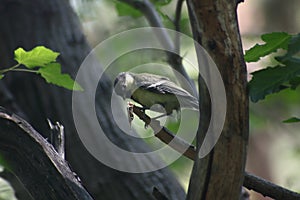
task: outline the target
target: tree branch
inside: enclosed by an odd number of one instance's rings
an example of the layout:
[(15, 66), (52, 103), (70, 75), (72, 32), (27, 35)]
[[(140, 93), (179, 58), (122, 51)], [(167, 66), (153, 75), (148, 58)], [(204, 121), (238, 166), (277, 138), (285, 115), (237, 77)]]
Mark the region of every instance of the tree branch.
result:
[[(139, 107), (133, 106), (133, 112), (156, 132), (155, 136), (168, 145), (172, 140), (175, 140), (174, 145), (170, 146), (175, 150), (181, 153), (188, 158), (192, 160), (195, 160), (197, 154), (196, 149), (193, 145), (189, 144), (181, 138), (177, 137), (170, 131), (164, 127), (160, 126), (159, 120), (153, 120), (142, 111)], [(245, 172), (243, 185), (250, 190), (253, 190), (264, 195), (275, 199), (294, 200), (300, 200), (300, 194), (297, 193), (284, 188), (247, 172)], [(182, 152), (182, 149), (187, 149), (186, 151)]]
[(52, 123), (50, 119), (47, 119), (48, 124), (50, 128), (50, 142), (55, 149), (57, 153), (58, 153), (61, 158), (65, 159), (65, 139), (64, 126), (58, 122), (57, 122), (54, 124)]
[[(176, 7), (174, 23), (175, 31), (180, 32), (181, 32), (180, 27), (180, 23), (182, 7), (184, 0), (178, 0), (177, 3)], [(174, 42), (175, 44), (175, 52), (178, 54), (180, 54), (180, 36), (181, 35), (177, 34), (176, 33)]]
[(251, 190), (253, 190), (257, 192), (262, 194), (262, 195), (270, 197), (275, 199), (294, 200), (299, 200), (300, 198), (300, 194), (289, 190), (259, 177), (251, 174), (247, 172), (245, 172), (244, 186)]
[(66, 161), (60, 157), (51, 145), (25, 121), (19, 117), (7, 111), (0, 107), (0, 160), (2, 165), (16, 176), (22, 183), (26, 189), (34, 199), (47, 199), (92, 200), (92, 198), (86, 190), (82, 186), (69, 167)]
[[(165, 28), (158, 13), (152, 3), (148, 0), (119, 0), (125, 3), (142, 12), (147, 20), (149, 22), (150, 26), (154, 27), (163, 28), (159, 31), (155, 32), (158, 39), (161, 43), (165, 49), (170, 50), (169, 52), (166, 52), (167, 56), (167, 61), (173, 69), (177, 70), (189, 83), (191, 86), (193, 90), (194, 94), (198, 94), (196, 87), (193, 81), (191, 80), (183, 66), (181, 56), (177, 53), (175, 45), (170, 36), (164, 28)], [(175, 38), (178, 37), (176, 33)]]
[[(143, 14), (149, 23), (152, 27), (164, 28), (164, 26), (160, 17), (158, 13), (152, 3), (147, 0), (141, 0), (143, 1), (137, 0), (119, 0), (127, 4), (138, 10)], [(159, 40), (166, 49), (174, 50), (174, 44), (168, 33), (164, 30), (163, 29), (158, 38)]]
[[(153, 129), (156, 134), (154, 135), (158, 138), (163, 142), (170, 145), (173, 149), (181, 153), (192, 160), (194, 160), (196, 155), (196, 148), (192, 145), (188, 144), (187, 142), (180, 138), (176, 136), (170, 131), (166, 128), (161, 126), (158, 120), (151, 120), (151, 118), (144, 113), (140, 108), (133, 105), (133, 112), (143, 121)], [(173, 141), (172, 142), (172, 143), (169, 142)]]

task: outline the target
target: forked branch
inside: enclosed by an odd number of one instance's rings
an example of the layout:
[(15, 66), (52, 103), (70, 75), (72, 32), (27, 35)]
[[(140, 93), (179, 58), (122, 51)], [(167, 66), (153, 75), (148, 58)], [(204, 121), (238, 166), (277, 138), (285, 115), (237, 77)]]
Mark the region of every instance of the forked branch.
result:
[[(142, 120), (153, 129), (156, 134), (154, 135), (167, 145), (173, 144), (169, 146), (181, 153), (188, 158), (192, 160), (195, 160), (197, 153), (196, 149), (193, 145), (189, 144), (181, 138), (175, 135), (165, 127), (161, 126), (158, 120), (151, 120), (151, 118), (143, 112), (140, 108), (133, 105), (133, 112)], [(294, 200), (300, 200), (300, 194), (297, 193), (277, 185), (257, 176), (251, 174), (245, 171), (245, 176), (243, 185), (250, 190), (253, 190), (261, 194), (275, 199)], [(184, 152), (183, 149), (187, 149)], [(175, 140), (176, 142), (171, 141)]]

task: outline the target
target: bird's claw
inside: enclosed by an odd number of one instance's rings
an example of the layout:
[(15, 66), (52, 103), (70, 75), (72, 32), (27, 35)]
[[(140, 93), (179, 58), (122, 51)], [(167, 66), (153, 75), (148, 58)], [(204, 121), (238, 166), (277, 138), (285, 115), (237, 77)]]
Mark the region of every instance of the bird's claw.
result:
[[(147, 108), (142, 107), (138, 107), (133, 104), (134, 103), (128, 102), (127, 108), (128, 120), (131, 127), (131, 123), (134, 118), (133, 112), (133, 108), (134, 106), (141, 110), (144, 114), (146, 109)], [(145, 123), (144, 128), (147, 129), (149, 125), (148, 123)]]
[(144, 126), (145, 129), (147, 129), (149, 125), (148, 123), (145, 123)]
[(128, 116), (128, 120), (131, 127), (131, 123), (134, 118), (133, 112), (133, 108), (134, 104), (130, 102), (128, 102), (127, 111)]
[(148, 124), (146, 123), (145, 122), (144, 128), (147, 129), (148, 128)]

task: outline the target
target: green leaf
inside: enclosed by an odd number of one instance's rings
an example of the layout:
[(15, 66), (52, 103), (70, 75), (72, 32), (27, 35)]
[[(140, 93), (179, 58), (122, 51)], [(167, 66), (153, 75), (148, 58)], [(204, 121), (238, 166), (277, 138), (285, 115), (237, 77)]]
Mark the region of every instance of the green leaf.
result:
[(293, 118), (290, 118), (286, 120), (283, 121), (283, 123), (293, 123), (300, 122), (300, 118), (295, 117), (291, 117)]
[(0, 74), (0, 80), (4, 78), (4, 75), (2, 74)]
[[(115, 7), (119, 16), (130, 16), (134, 18), (138, 18), (144, 15), (143, 14), (140, 10), (139, 10), (126, 3), (119, 1), (115, 1)], [(151, 0), (151, 2), (154, 6), (159, 13), (160, 11), (160, 7), (168, 5), (172, 0)], [(138, 1), (140, 0), (136, 0), (136, 3), (142, 3)]]
[(286, 66), (281, 66), (269, 67), (265, 69), (254, 72), (251, 80), (249, 83), (249, 93), (250, 97), (253, 102), (257, 102), (257, 101), (265, 98), (265, 96), (269, 94), (278, 92), (283, 89), (288, 88), (288, 86), (284, 84), (286, 84), (291, 80), (299, 75), (300, 75), (300, 65), (296, 63), (290, 62), (288, 62)]
[(255, 62), (259, 60), (260, 58), (276, 51), (281, 48), (283, 49), (287, 49), (288, 47), (289, 42), (292, 36), (287, 33), (283, 32), (273, 32), (275, 33), (270, 33), (262, 35), (261, 39), (266, 43), (261, 45), (257, 44), (255, 46), (248, 50), (246, 50), (244, 58), (246, 62)]
[(134, 18), (137, 18), (143, 16), (143, 15), (140, 11), (125, 3), (118, 1), (116, 2), (115, 3), (115, 7), (119, 16), (130, 16)]
[(57, 57), (58, 57), (59, 53), (53, 51), (43, 46), (38, 46), (29, 51), (26, 51), (22, 48), (21, 47), (14, 51), (15, 56), (15, 60), (20, 64), (22, 64), (28, 68), (41, 67), (43, 67), (52, 62), (55, 62)]
[(168, 5), (172, 0), (151, 0), (151, 1), (154, 5), (155, 7), (159, 7)]
[(300, 33), (298, 34), (293, 36), (290, 41), (288, 45), (288, 49), (287, 56), (291, 57), (292, 56), (300, 52)]
[(59, 63), (51, 63), (40, 69), (38, 71), (45, 80), (49, 83), (51, 83), (65, 88), (71, 90), (76, 90), (83, 91), (83, 88), (76, 82), (67, 74), (62, 74), (61, 71), (61, 67)]

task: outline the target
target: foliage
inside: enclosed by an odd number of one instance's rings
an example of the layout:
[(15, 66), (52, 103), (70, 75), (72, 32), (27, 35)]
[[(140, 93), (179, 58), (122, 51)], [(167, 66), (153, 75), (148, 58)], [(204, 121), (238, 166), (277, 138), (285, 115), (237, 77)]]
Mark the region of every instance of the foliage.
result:
[(265, 44), (261, 45), (256, 44), (254, 47), (247, 51), (246, 50), (245, 59), (247, 62), (251, 62), (259, 60), (259, 58), (270, 54), (280, 49), (285, 49), (286, 53), (282, 56), (275, 57), (276, 61), (278, 61), (277, 65), (272, 67), (268, 67), (264, 69), (256, 71), (252, 73), (253, 77), (249, 83), (249, 87), (250, 97), (253, 102), (257, 102), (259, 100), (264, 99), (266, 95), (278, 92), (284, 89), (288, 88), (295, 89), (300, 83), (300, 59), (297, 55), (300, 49), (299, 45), (300, 41), (300, 34), (296, 35), (290, 35), (286, 33), (273, 33), (269, 34), (262, 35), (262, 38), (265, 42)]
[[(34, 73), (41, 75), (47, 82), (63, 87), (70, 90), (76, 90), (83, 91), (82, 87), (70, 77), (70, 75), (61, 73), (61, 66), (56, 60), (59, 55), (59, 53), (47, 48), (43, 46), (38, 46), (29, 51), (26, 51), (20, 47), (14, 51), (14, 58), (17, 64), (9, 68), (4, 69), (0, 71), (0, 79), (3, 78), (5, 73), (12, 71), (18, 71)], [(19, 68), (23, 66), (26, 68)]]
[[(140, 17), (144, 14), (137, 9), (129, 5), (128, 4), (121, 1), (115, 1), (115, 7), (119, 16), (130, 16), (134, 18)], [(172, 0), (151, 0), (151, 2), (159, 13), (163, 13), (161, 11), (161, 7), (164, 6), (168, 5), (171, 1)], [(137, 4), (138, 2), (138, 0), (137, 0)]]
[(285, 123), (289, 123), (300, 122), (300, 118), (295, 117), (291, 117), (293, 118), (290, 118), (286, 120), (282, 121)]
[(134, 18), (137, 18), (142, 16), (143, 14), (138, 10), (134, 8), (126, 3), (124, 3), (120, 1), (116, 1), (115, 3), (115, 7), (117, 12), (119, 16), (130, 16)]
[[(171, 4), (173, 0), (150, 0), (150, 1), (156, 10), (160, 17), (162, 22), (163, 23), (165, 28), (174, 29), (174, 20), (175, 16), (170, 16), (164, 12), (163, 8)], [(139, 9), (135, 8), (124, 1), (120, 0), (118, 1), (114, 1), (115, 7), (118, 15), (121, 16), (128, 16), (136, 19), (137, 18), (144, 16), (144, 12), (143, 14)], [(181, 28), (181, 32), (191, 36), (191, 33), (189, 25), (189, 18), (186, 16), (181, 16), (179, 23)], [(136, 0), (137, 3), (139, 3), (139, 0)], [(181, 15), (183, 14), (182, 12)]]
[[(259, 70), (252, 73), (253, 77), (249, 83), (249, 91), (250, 99), (254, 102), (264, 99), (267, 95), (275, 93), (288, 88), (295, 90), (299, 86), (300, 82), (300, 59), (299, 55), (300, 47), (300, 34), (295, 35), (291, 35), (286, 33), (280, 32), (275, 32), (273, 33), (265, 34), (261, 36), (262, 39), (265, 43), (261, 45), (257, 44), (245, 53), (245, 60), (248, 62), (253, 62), (258, 61), (261, 57), (266, 56), (281, 49), (285, 51), (284, 55), (275, 57), (275, 60), (279, 63), (275, 66), (270, 66), (264, 69)], [(297, 118), (291, 118), (283, 122), (289, 123), (294, 122), (298, 122)]]
[(244, 57), (246, 62), (255, 62), (259, 60), (261, 56), (262, 57), (268, 55), (271, 53), (276, 52), (279, 48), (286, 49), (287, 49), (289, 40), (290, 40), (291, 37), (292, 36), (284, 32), (273, 32), (275, 33), (270, 33), (262, 35), (261, 38), (261, 39), (266, 43), (261, 45), (257, 44), (253, 47), (251, 49), (247, 50)]

